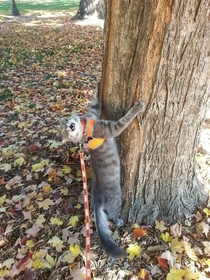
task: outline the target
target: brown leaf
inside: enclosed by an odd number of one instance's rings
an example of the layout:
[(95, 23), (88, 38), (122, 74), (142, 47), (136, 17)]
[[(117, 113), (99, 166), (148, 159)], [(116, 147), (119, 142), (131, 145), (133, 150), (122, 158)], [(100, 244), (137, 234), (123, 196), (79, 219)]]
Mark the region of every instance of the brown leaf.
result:
[(142, 228), (137, 228), (133, 230), (133, 237), (134, 241), (137, 237), (143, 237), (141, 236), (147, 235), (147, 230)]
[(169, 262), (165, 259), (160, 258), (162, 257), (157, 257), (159, 266), (164, 267), (162, 268), (168, 269), (169, 268), (168, 263)]

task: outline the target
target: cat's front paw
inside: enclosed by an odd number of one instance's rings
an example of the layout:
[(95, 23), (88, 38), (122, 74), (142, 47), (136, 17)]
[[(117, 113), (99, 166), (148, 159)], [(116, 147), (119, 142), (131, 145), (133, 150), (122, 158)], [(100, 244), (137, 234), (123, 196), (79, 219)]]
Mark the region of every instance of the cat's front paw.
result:
[(118, 218), (117, 218), (114, 222), (117, 227), (122, 227), (124, 225), (124, 221), (122, 219)]
[(136, 101), (134, 104), (134, 108), (135, 106), (136, 110), (137, 108), (139, 113), (144, 111), (146, 107), (146, 105), (144, 101), (140, 100), (141, 101)]

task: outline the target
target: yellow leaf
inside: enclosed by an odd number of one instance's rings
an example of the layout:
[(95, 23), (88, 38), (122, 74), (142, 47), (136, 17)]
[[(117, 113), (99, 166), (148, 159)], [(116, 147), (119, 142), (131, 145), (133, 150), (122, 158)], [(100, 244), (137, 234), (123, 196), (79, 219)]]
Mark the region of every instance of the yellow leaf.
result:
[(203, 211), (207, 216), (210, 216), (210, 209), (206, 208), (204, 208)]
[(199, 275), (197, 273), (193, 272), (188, 269), (185, 271), (184, 280), (198, 280), (199, 279)]
[(176, 238), (173, 238), (171, 243), (169, 244), (169, 248), (170, 247), (172, 252), (178, 253), (182, 253), (184, 249), (184, 245), (183, 241), (178, 241), (178, 240), (177, 236)]
[(14, 163), (14, 166), (18, 165), (21, 166), (26, 163), (24, 158), (23, 157), (19, 157), (21, 158), (16, 159)]
[(66, 262), (70, 264), (71, 263), (73, 263), (75, 258), (72, 253), (73, 252), (67, 251), (64, 256), (62, 260), (62, 262)]
[(58, 252), (61, 252), (63, 247), (64, 247), (63, 245), (63, 241), (59, 238), (57, 236), (53, 236), (48, 242), (49, 243), (51, 243), (53, 247), (55, 247)]
[(39, 202), (38, 201), (39, 208), (43, 208), (44, 210), (48, 210), (49, 208), (49, 206), (54, 205), (54, 204), (53, 200), (52, 200), (48, 198), (43, 201)]
[(62, 195), (67, 196), (69, 193), (68, 188), (64, 188), (60, 190), (61, 194), (64, 194)]
[(23, 208), (28, 206), (28, 209), (26, 210), (31, 210), (29, 209), (33, 210), (33, 205), (29, 205), (30, 203), (30, 198), (29, 197), (25, 197), (22, 202), (22, 206)]
[(35, 164), (32, 165), (32, 169), (34, 172), (38, 172), (46, 165), (48, 165), (48, 160), (43, 160), (39, 163)]
[(140, 228), (140, 227), (137, 223), (133, 224), (132, 228), (133, 227), (135, 229)]
[(38, 170), (42, 169), (44, 166), (44, 165), (41, 161), (40, 163), (34, 164), (32, 166), (32, 170), (35, 172)]
[(208, 260), (205, 260), (205, 262), (210, 268), (210, 259), (206, 259)]
[(150, 272), (148, 270), (144, 269), (140, 269), (139, 273), (137, 274), (138, 278), (143, 279), (143, 280), (148, 279), (148, 278), (150, 274)]
[(164, 242), (168, 242), (172, 241), (173, 237), (167, 232), (166, 233), (162, 233), (161, 235), (161, 239), (162, 238)]
[(78, 170), (76, 174), (76, 177), (82, 177), (82, 173), (81, 170)]
[(27, 122), (19, 122), (18, 124), (18, 128), (23, 128), (27, 126)]
[(56, 217), (52, 217), (50, 220), (50, 224), (53, 225), (58, 225), (58, 226), (63, 224), (63, 221)]
[(2, 154), (7, 157), (9, 157), (14, 154), (14, 150), (8, 147), (9, 148), (3, 148), (2, 150)]
[(56, 263), (56, 260), (52, 258), (48, 253), (45, 259), (46, 259), (46, 260), (44, 264), (45, 269), (46, 268), (49, 268), (50, 269), (54, 267)]
[(184, 243), (184, 247), (187, 254), (189, 258), (193, 260), (193, 261), (197, 261), (198, 259), (198, 258), (195, 253), (191, 247), (191, 245), (188, 241), (188, 243)]
[(7, 269), (5, 268), (1, 269), (0, 270), (0, 276), (3, 280), (4, 278), (3, 277), (7, 275)]
[(62, 169), (63, 173), (68, 174), (71, 172), (71, 167), (66, 165), (64, 165)]
[(78, 220), (79, 222), (78, 216), (72, 216), (69, 221), (68, 225), (75, 227), (77, 226)]
[(2, 206), (6, 199), (6, 195), (4, 195), (0, 197), (0, 206)]
[(37, 259), (39, 258), (35, 259), (35, 261), (33, 261), (33, 266), (36, 270), (37, 269), (43, 268), (43, 260), (41, 259)]
[(27, 240), (26, 242), (26, 246), (29, 248), (33, 248), (35, 246), (35, 242), (34, 244), (33, 240)]
[(78, 203), (74, 208), (79, 209), (81, 208), (81, 204)]
[(45, 258), (47, 254), (47, 250), (45, 249), (41, 249), (41, 250), (34, 253), (32, 257), (33, 260), (40, 259), (41, 259)]
[(76, 244), (74, 246), (70, 246), (69, 249), (72, 253), (75, 258), (81, 253), (80, 247)]
[(47, 220), (45, 219), (43, 214), (40, 214), (37, 219), (35, 223), (37, 226), (43, 228), (44, 227), (43, 223)]
[(174, 266), (167, 275), (167, 276), (166, 280), (183, 280), (183, 276), (185, 275), (185, 271), (181, 269), (176, 269)]
[(44, 193), (46, 194), (50, 194), (52, 189), (50, 185), (44, 185), (43, 188), (42, 188)]
[(16, 105), (18, 106), (14, 106), (14, 108), (19, 114), (21, 110), (21, 109), (20, 105)]
[(129, 255), (129, 259), (131, 260), (134, 259), (135, 256), (139, 257), (140, 256), (141, 248), (140, 246), (134, 244), (130, 244), (126, 251)]

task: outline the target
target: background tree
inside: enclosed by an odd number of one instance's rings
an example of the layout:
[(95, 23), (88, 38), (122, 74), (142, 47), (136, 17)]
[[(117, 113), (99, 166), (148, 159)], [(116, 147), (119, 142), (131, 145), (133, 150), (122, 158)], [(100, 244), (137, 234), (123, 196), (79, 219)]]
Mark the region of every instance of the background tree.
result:
[(79, 8), (75, 16), (71, 18), (71, 20), (84, 19), (85, 16), (88, 16), (93, 14), (96, 13), (98, 18), (100, 19), (104, 19), (104, 0), (80, 0), (79, 7)]
[(105, 27), (105, 54), (103, 64), (102, 84), (103, 106), (104, 115), (111, 119), (117, 118), (124, 114), (132, 105), (136, 99), (145, 99), (147, 107), (140, 127), (141, 120), (136, 119), (133, 123), (122, 135), (120, 139), (120, 150), (122, 161), (122, 176), (124, 200), (123, 213), (123, 218), (140, 223), (153, 224), (155, 220), (163, 219), (170, 223), (180, 221), (190, 216), (196, 208), (206, 203), (207, 195), (195, 174), (195, 158), (199, 137), (200, 128), (207, 108), (210, 96), (210, 69), (209, 65), (210, 43), (209, 13), (210, 9), (208, 1), (188, 0), (163, 0), (155, 1), (135, 0), (131, 1), (123, 0), (107, 1)]
[(21, 15), (17, 7), (15, 0), (12, 0), (12, 15), (15, 16), (20, 16)]

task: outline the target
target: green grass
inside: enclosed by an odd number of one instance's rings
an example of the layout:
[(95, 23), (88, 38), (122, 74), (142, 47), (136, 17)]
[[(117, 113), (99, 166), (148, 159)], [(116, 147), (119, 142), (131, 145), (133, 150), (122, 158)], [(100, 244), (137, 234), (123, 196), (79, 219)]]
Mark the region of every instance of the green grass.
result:
[[(64, 11), (64, 10), (68, 11), (77, 10), (79, 5), (80, 0), (42, 0), (44, 1), (38, 0), (16, 0), (16, 4), (22, 16), (23, 15), (30, 12), (33, 12), (42, 11), (49, 12)], [(11, 15), (12, 13), (12, 6), (11, 1), (5, 0), (0, 0), (0, 14), (7, 15)]]

